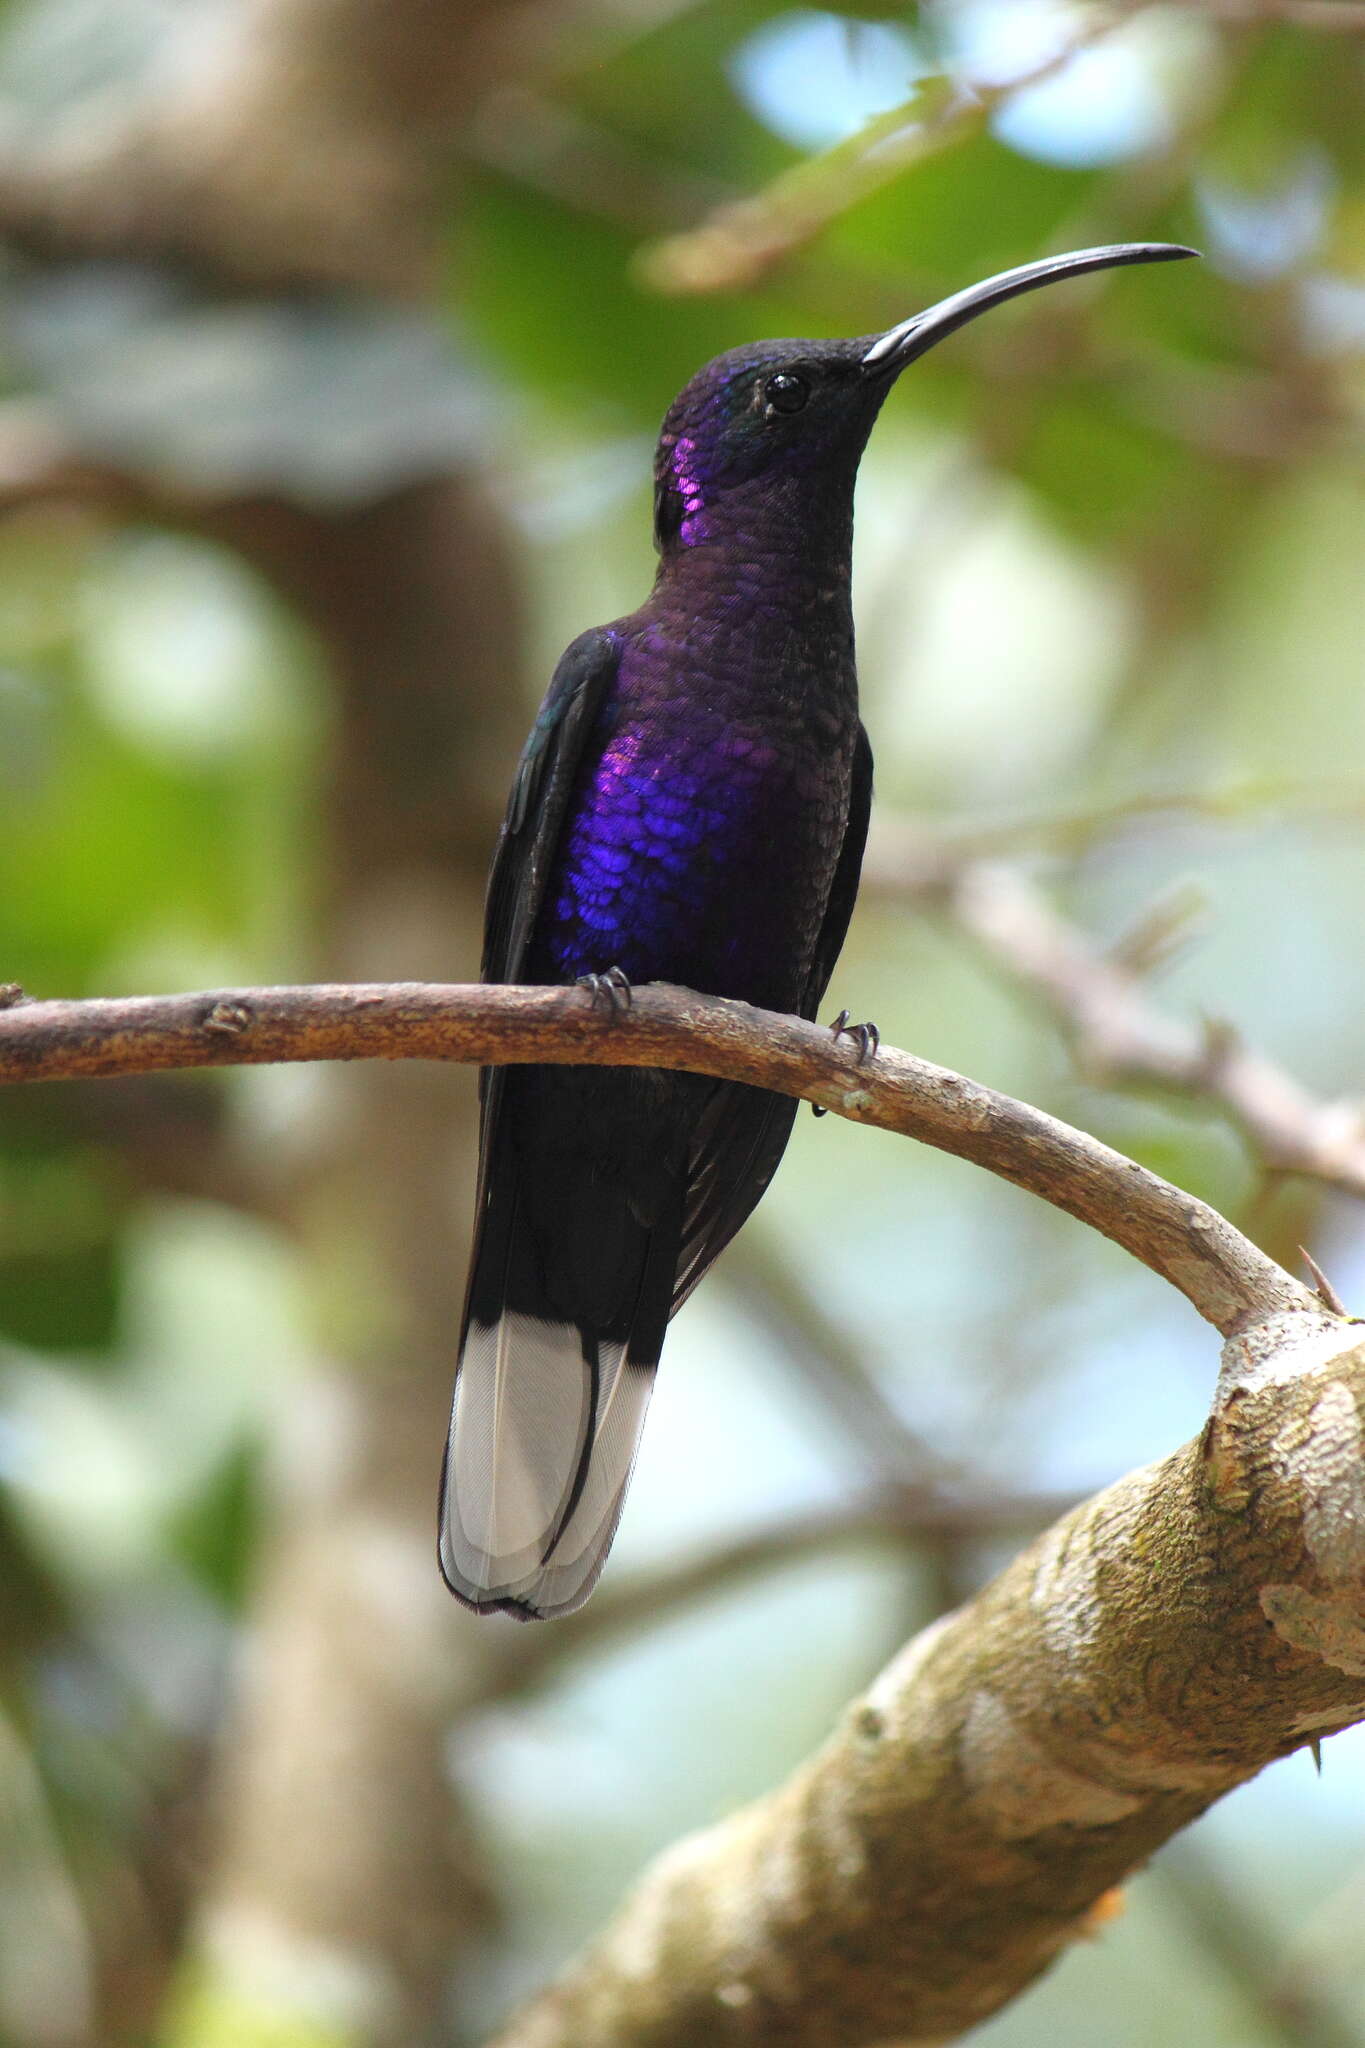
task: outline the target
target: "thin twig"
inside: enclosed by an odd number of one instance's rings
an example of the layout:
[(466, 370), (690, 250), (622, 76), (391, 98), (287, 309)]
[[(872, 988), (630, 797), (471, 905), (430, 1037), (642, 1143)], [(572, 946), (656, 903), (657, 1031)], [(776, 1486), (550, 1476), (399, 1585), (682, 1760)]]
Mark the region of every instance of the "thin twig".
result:
[(879, 893), (938, 903), (996, 964), (1043, 1002), (1071, 1044), (1082, 1072), (1102, 1084), (1152, 1086), (1218, 1107), (1240, 1128), (1262, 1165), (1279, 1172), (1307, 1175), (1357, 1196), (1365, 1196), (1365, 1101), (1319, 1101), (1275, 1063), (1243, 1043), (1233, 1028), (1221, 1023), (1192, 1024), (1155, 1007), (1139, 976), (1103, 953), (1017, 868), (990, 861), (908, 866), (900, 873), (874, 846), (865, 878)]
[(1225, 1874), (1218, 1859), (1202, 1850), (1197, 1839), (1185, 1834), (1168, 1844), (1155, 1871), (1158, 1881), (1171, 1897), (1183, 1929), (1195, 1933), (1203, 1951), (1220, 1969), (1226, 1984), (1238, 1993), (1261, 2029), (1284, 2048), (1360, 2048), (1359, 2032), (1334, 2011), (1318, 1984), (1287, 1983), (1279, 1970), (1271, 1928), (1261, 1922), (1237, 1884), (1235, 1871)]
[(657, 1570), (641, 1571), (610, 1582), (592, 1601), (552, 1629), (507, 1630), (505, 1654), (461, 1705), (466, 1708), (530, 1690), (571, 1659), (607, 1640), (654, 1624), (690, 1603), (722, 1594), (744, 1579), (847, 1546), (1000, 1539), (1033, 1534), (1076, 1505), (1074, 1496), (947, 1488), (925, 1483), (870, 1491), (832, 1509), (788, 1518), (745, 1533)]
[(669, 293), (704, 293), (748, 287), (857, 203), (980, 127), (1014, 95), (1052, 79), (1086, 48), (1118, 27), (1136, 11), (1142, 0), (1113, 0), (1106, 11), (1086, 18), (1065, 43), (1027, 72), (998, 83), (940, 77), (923, 80), (903, 104), (875, 118), (852, 137), (786, 171), (760, 193), (719, 207), (693, 229), (647, 246), (638, 263), (645, 282)]
[(970, 1484), (969, 1474), (909, 1427), (885, 1394), (864, 1352), (848, 1330), (824, 1309), (796, 1265), (761, 1226), (746, 1229), (727, 1255), (722, 1271), (726, 1284), (762, 1321), (780, 1349), (785, 1364), (813, 1390), (878, 1483), (892, 1487)]
[(226, 1065), (368, 1058), (422, 1058), (481, 1064), (537, 1063), (653, 1067), (697, 1072), (807, 1098), (852, 1120), (911, 1136), (987, 1168), (1085, 1221), (1167, 1279), (1225, 1335), (1282, 1310), (1309, 1310), (1315, 1298), (1214, 1210), (1082, 1132), (975, 1081), (887, 1047), (863, 1065), (855, 1048), (815, 1024), (659, 984), (635, 991), (628, 1012), (612, 1015), (579, 988), (403, 984), (268, 988), (82, 1002), (18, 1003), (0, 1012), (0, 1083)]

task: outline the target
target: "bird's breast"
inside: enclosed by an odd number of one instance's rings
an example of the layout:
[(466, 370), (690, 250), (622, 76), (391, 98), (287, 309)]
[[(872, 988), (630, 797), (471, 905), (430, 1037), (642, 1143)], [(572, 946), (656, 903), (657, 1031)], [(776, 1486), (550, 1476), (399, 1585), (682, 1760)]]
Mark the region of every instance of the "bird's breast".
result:
[(856, 713), (835, 691), (813, 712), (788, 690), (735, 690), (724, 676), (682, 660), (651, 674), (647, 648), (622, 664), (621, 687), (608, 708), (578, 781), (533, 950), (533, 966), (545, 978), (564, 979), (617, 964), (636, 982), (665, 979), (772, 1007), (791, 1008), (800, 1000), (847, 822)]

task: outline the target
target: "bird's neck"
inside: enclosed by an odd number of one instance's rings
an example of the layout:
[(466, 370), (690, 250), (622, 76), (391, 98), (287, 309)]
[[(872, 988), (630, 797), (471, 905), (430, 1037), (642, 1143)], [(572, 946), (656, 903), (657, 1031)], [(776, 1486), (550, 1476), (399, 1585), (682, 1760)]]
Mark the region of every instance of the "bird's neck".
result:
[(694, 614), (716, 614), (732, 627), (770, 623), (774, 630), (789, 632), (805, 621), (822, 631), (851, 632), (852, 483), (800, 473), (728, 493), (718, 504), (700, 506), (661, 557), (651, 604), (669, 609), (680, 606)]

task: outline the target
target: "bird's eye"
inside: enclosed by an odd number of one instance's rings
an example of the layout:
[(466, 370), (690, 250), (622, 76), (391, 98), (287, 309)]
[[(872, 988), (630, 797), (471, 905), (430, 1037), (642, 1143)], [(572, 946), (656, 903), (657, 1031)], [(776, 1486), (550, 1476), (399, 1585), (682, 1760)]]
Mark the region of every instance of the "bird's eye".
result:
[(789, 415), (800, 411), (807, 403), (810, 393), (810, 385), (806, 378), (794, 372), (777, 372), (766, 379), (761, 388), (766, 411)]

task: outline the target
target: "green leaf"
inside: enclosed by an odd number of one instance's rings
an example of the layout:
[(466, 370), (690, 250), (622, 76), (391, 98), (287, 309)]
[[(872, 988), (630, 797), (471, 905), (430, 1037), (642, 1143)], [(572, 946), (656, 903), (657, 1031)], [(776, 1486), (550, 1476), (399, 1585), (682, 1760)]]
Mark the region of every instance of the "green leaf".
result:
[(232, 1610), (240, 1608), (247, 1583), (260, 1505), (258, 1448), (254, 1443), (239, 1443), (185, 1506), (166, 1533), (171, 1550), (208, 1590)]

